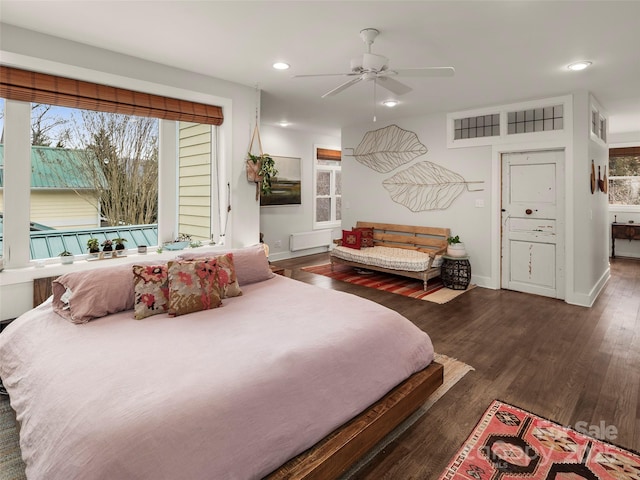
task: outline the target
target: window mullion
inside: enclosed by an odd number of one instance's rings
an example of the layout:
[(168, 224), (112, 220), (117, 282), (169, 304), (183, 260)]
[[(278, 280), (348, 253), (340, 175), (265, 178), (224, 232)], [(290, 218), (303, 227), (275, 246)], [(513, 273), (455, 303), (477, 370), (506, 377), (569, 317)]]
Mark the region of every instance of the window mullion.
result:
[(31, 104), (27, 102), (5, 100), (4, 163), (4, 178), (3, 249), (4, 263), (6, 267), (24, 267), (30, 263), (30, 207), (31, 177)]

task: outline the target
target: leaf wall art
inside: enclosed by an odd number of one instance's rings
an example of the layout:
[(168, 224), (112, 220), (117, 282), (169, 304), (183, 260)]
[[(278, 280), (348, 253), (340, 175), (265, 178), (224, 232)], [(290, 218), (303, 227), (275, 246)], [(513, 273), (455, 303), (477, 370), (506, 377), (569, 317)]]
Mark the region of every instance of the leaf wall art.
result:
[(360, 143), (354, 150), (353, 156), (362, 164), (380, 173), (387, 173), (402, 165), (408, 163), (420, 155), (427, 153), (427, 147), (421, 143), (415, 133), (403, 129), (394, 124), (377, 130), (367, 132)]
[(484, 182), (468, 182), (459, 174), (431, 162), (423, 161), (397, 173), (392, 177), (383, 181), (383, 186), (390, 193), (392, 200), (415, 212), (448, 208), (451, 204), (465, 189), (469, 191), (479, 191), (484, 189), (470, 189), (468, 184)]

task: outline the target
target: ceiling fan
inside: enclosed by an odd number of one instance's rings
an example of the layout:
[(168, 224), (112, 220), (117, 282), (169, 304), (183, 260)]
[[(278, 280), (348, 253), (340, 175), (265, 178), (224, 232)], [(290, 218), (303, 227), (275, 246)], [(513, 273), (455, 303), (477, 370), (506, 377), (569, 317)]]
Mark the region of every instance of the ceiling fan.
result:
[(367, 51), (361, 58), (351, 59), (351, 71), (347, 73), (336, 73), (293, 75), (293, 77), (345, 76), (353, 78), (322, 95), (322, 98), (333, 96), (363, 80), (369, 81), (374, 79), (374, 84), (378, 84), (396, 95), (402, 95), (412, 91), (411, 87), (393, 78), (397, 76), (414, 77), (446, 77), (453, 76), (455, 71), (453, 67), (428, 67), (393, 69), (389, 69), (387, 57), (371, 53), (371, 47), (375, 39), (380, 32), (373, 28), (367, 28), (360, 31), (360, 36), (367, 46)]

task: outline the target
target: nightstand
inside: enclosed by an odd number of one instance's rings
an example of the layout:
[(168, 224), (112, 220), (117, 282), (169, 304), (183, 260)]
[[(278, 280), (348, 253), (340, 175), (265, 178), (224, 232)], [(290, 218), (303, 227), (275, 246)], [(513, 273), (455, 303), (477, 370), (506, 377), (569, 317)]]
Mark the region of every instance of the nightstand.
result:
[(443, 255), (443, 260), (441, 268), (441, 279), (445, 287), (456, 290), (466, 290), (471, 281), (471, 267), (469, 257), (454, 257)]

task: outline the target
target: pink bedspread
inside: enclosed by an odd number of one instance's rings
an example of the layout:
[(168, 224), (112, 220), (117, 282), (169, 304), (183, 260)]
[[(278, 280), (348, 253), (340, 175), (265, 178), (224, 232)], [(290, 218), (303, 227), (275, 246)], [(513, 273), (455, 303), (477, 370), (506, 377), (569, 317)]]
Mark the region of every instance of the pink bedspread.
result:
[(392, 387), (433, 361), (433, 347), (428, 336), (399, 314), (377, 304), (352, 295), (323, 289), (280, 276), (243, 287), (244, 296), (226, 299), (222, 308), (174, 318), (159, 315), (136, 321), (131, 310), (76, 326), (56, 315), (46, 303), (18, 318), (0, 336), (0, 372), (21, 426), (20, 442), (29, 480), (166, 479), (259, 479), (312, 445), (388, 392)]

